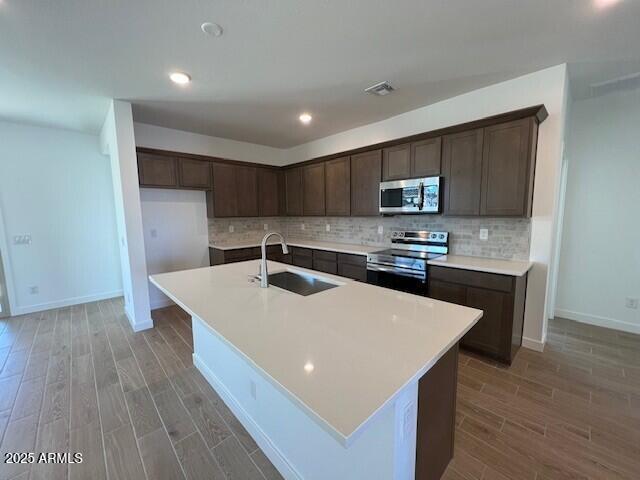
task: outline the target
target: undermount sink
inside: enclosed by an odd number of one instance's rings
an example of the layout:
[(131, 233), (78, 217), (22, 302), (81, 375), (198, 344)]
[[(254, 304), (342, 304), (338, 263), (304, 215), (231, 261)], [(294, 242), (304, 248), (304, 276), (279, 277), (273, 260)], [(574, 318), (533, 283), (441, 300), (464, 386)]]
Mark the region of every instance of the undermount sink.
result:
[(286, 271), (281, 271), (269, 275), (269, 282), (270, 286), (275, 286), (288, 291), (304, 296), (308, 296), (314, 294), (340, 286), (340, 285), (327, 282), (319, 279), (311, 275), (302, 273)]

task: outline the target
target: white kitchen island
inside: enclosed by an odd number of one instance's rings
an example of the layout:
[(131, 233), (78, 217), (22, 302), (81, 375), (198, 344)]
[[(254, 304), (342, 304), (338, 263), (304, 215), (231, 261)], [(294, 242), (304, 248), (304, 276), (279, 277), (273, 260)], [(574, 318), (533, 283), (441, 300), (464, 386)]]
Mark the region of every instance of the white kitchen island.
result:
[(285, 270), (306, 273), (339, 286), (307, 297), (272, 286), (265, 289), (249, 279), (257, 273), (258, 261), (245, 262), (150, 276), (152, 282), (193, 317), (194, 363), (286, 479), (389, 479), (438, 478), (424, 473), (440, 471), (453, 440), (458, 340), (482, 317), (480, 311), (269, 261), (270, 274)]

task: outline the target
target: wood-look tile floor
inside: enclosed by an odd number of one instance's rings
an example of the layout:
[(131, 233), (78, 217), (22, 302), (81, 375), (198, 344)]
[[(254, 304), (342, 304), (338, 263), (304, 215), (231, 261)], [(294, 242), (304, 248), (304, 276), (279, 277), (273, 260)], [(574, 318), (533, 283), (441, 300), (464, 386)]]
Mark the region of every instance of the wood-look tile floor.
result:
[(239, 422), (192, 364), (192, 337), (190, 319), (177, 307), (153, 311), (155, 328), (134, 334), (125, 316), (121, 298), (0, 320), (0, 450), (3, 461), (5, 452), (83, 452), (83, 462), (74, 464), (0, 464), (0, 479), (157, 480), (167, 479), (252, 480), (269, 480), (282, 478)]
[[(153, 312), (156, 328), (135, 334), (124, 317), (121, 298), (7, 319), (0, 321), (0, 452), (83, 452), (84, 462), (70, 465), (0, 465), (0, 479), (198, 479), (272, 480), (281, 477), (230, 411), (192, 365), (192, 338), (189, 318), (177, 306)], [(544, 354), (522, 349), (509, 369), (461, 352), (459, 373), (456, 454), (444, 477), (449, 480), (640, 479), (640, 337), (559, 319), (550, 324), (548, 343)]]

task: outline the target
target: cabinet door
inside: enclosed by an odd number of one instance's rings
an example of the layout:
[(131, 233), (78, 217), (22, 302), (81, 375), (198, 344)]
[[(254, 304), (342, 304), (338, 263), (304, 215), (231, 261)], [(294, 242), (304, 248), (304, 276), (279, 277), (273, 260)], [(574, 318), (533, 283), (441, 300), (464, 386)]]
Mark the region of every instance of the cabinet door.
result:
[(214, 164), (213, 169), (213, 191), (212, 195), (213, 205), (213, 217), (219, 218), (224, 217), (234, 217), (238, 215), (237, 195), (236, 186), (236, 170), (235, 166), (226, 164)]
[(389, 180), (401, 180), (411, 177), (411, 146), (407, 144), (385, 148), (383, 151), (383, 162), (382, 179), (386, 181)]
[(303, 214), (302, 183), (301, 167), (286, 170), (285, 173), (286, 195), (286, 214), (289, 216), (298, 216)]
[(179, 182), (180, 187), (187, 188), (201, 189), (205, 190), (210, 189), (212, 185), (211, 174), (211, 165), (208, 161), (204, 161), (181, 158), (178, 161)]
[(460, 305), (466, 305), (466, 292), (467, 288), (465, 286), (436, 280), (429, 279), (428, 296), (435, 299)]
[(236, 166), (236, 189), (238, 216), (251, 217), (258, 216), (258, 197), (257, 174), (257, 168), (245, 166)]
[(259, 216), (279, 216), (279, 200), (278, 177), (278, 171), (274, 169), (268, 169), (260, 168), (258, 171), (258, 192)]
[(137, 154), (138, 163), (139, 181), (141, 186), (176, 188), (178, 184), (176, 158), (160, 155), (156, 155), (139, 152)]
[(472, 287), (467, 287), (466, 306), (483, 310), (483, 316), (478, 322), (462, 339), (462, 345), (510, 362), (510, 350), (513, 307), (513, 296), (507, 293)]
[(442, 161), (444, 178), (444, 214), (449, 215), (480, 215), (480, 203), (482, 172), (482, 159), (483, 129), (476, 130), (445, 136), (443, 140), (443, 147)]
[(278, 216), (287, 216), (286, 205), (286, 189), (285, 172), (281, 170), (277, 170), (277, 178), (278, 200)]
[(351, 201), (350, 196), (350, 157), (343, 157), (325, 162), (325, 177), (326, 195), (325, 202), (327, 216), (348, 216), (350, 212)]
[(381, 180), (382, 156), (381, 150), (376, 150), (358, 154), (351, 156), (351, 216), (368, 216), (379, 215), (379, 185)]
[(304, 167), (302, 169), (303, 214), (311, 216), (320, 216), (325, 215), (325, 164), (321, 162)]
[(439, 176), (441, 172), (441, 137), (437, 137), (417, 142), (411, 143), (411, 177), (417, 177)]
[(496, 216), (525, 216), (527, 203), (530, 156), (530, 141), (533, 119), (527, 118), (520, 120), (492, 126), (484, 128), (483, 162), (481, 207), (480, 211), (481, 215)]

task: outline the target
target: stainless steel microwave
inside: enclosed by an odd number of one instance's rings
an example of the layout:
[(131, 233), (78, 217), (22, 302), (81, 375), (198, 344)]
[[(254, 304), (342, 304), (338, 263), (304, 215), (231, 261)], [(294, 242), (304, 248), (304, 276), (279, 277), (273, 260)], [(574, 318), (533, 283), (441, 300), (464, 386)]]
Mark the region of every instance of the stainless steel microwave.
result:
[(409, 214), (440, 213), (441, 185), (440, 176), (394, 181), (380, 182), (379, 211), (383, 214)]

